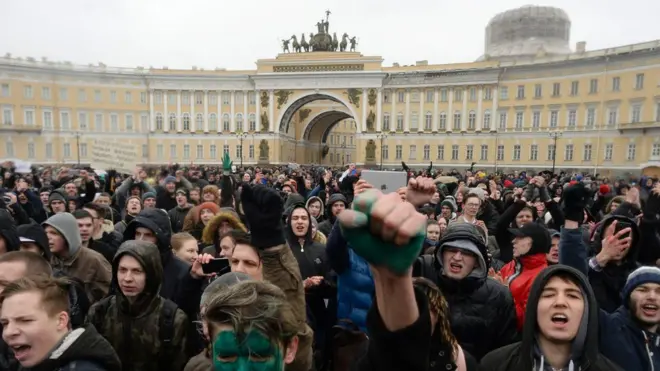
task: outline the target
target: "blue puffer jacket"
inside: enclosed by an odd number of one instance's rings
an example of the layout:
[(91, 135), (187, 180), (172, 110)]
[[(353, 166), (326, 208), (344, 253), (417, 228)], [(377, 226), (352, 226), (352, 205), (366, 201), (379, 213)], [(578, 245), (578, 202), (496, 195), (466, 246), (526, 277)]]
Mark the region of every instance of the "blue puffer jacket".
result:
[(351, 249), (342, 235), (338, 225), (340, 223), (335, 223), (326, 243), (326, 252), (331, 266), (338, 276), (337, 301), (337, 318), (340, 325), (344, 325), (348, 320), (366, 334), (366, 320), (368, 311), (371, 307), (374, 290), (374, 283), (368, 263)]

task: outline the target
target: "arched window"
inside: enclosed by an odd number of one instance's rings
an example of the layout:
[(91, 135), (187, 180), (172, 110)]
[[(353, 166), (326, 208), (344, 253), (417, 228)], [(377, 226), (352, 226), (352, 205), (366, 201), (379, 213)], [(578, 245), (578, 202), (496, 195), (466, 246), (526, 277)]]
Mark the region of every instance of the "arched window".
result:
[(484, 113), (483, 121), (483, 125), (482, 129), (485, 130), (490, 130), (491, 120), (491, 112), (488, 110), (487, 109)]
[(228, 113), (224, 113), (226, 114), (223, 114), (223, 131), (230, 131), (230, 117)]
[(217, 116), (215, 113), (211, 113), (210, 115), (209, 113), (209, 130), (212, 131), (217, 131), (217, 124), (218, 124), (217, 120)]
[(254, 113), (253, 113), (249, 115), (249, 131), (253, 132), (256, 131), (256, 117)]
[(390, 115), (389, 113), (385, 113), (383, 117), (382, 127), (382, 131), (385, 132), (390, 130)]
[(163, 115), (159, 112), (157, 113), (156, 114), (156, 130), (163, 130)]
[(174, 113), (170, 113), (169, 116), (169, 130), (172, 131), (176, 131), (177, 129), (177, 123), (176, 114)]
[(459, 111), (455, 111), (454, 114), (453, 121), (453, 125), (452, 130), (459, 131), (461, 130), (461, 112)]
[(432, 129), (432, 121), (433, 117), (431, 113), (432, 112), (427, 112), (425, 116), (425, 125), (424, 130), (427, 131), (431, 131)]
[(439, 118), (439, 130), (445, 131), (447, 128), (447, 116), (445, 112), (441, 112)]
[(403, 126), (404, 118), (403, 113), (399, 112), (397, 115), (397, 124), (396, 131), (403, 131)]
[(237, 113), (239, 114), (236, 114), (236, 131), (238, 132), (242, 132), (243, 130), (243, 116), (241, 113)]
[(471, 130), (475, 130), (476, 126), (476, 115), (475, 111), (471, 111), (469, 112), (468, 121), (468, 129)]
[(199, 131), (202, 127), (203, 129), (204, 122), (204, 118), (202, 113), (198, 113), (197, 115), (196, 113), (196, 131)]
[(183, 131), (190, 131), (190, 116), (188, 113), (184, 113), (182, 118), (183, 124)]

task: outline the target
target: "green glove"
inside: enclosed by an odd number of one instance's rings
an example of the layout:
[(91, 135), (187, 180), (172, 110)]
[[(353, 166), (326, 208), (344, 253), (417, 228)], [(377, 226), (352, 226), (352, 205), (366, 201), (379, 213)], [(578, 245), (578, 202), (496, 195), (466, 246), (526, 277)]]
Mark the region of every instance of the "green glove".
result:
[[(381, 222), (374, 219), (372, 211), (375, 204), (383, 197), (387, 197), (374, 190), (368, 190), (356, 196), (353, 202), (352, 210), (346, 210), (339, 215), (339, 220), (341, 232), (353, 250), (370, 264), (374, 266), (383, 266), (396, 275), (403, 275), (407, 273), (419, 255), (425, 236), (425, 228), (426, 224), (424, 220), (419, 220), (419, 230), (403, 245), (396, 245), (393, 241), (384, 241), (380, 235), (371, 234), (370, 228), (376, 223), (375, 231), (384, 231)], [(413, 219), (424, 218), (421, 214), (417, 213), (412, 205), (408, 204), (403, 206), (403, 204), (396, 207), (406, 207), (407, 216), (402, 223), (409, 223)]]
[(223, 156), (222, 165), (223, 163), (223, 175), (227, 176), (230, 175), (231, 172), (232, 162), (230, 158), (229, 153), (225, 152)]

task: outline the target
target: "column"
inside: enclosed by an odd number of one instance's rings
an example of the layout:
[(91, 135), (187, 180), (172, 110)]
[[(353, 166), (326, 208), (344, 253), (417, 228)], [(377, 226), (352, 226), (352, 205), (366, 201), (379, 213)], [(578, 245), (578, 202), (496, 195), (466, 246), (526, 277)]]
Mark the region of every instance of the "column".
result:
[(163, 108), (164, 106), (163, 115), (163, 123), (164, 131), (165, 133), (169, 132), (169, 126), (168, 99), (168, 91), (166, 90), (164, 91), (163, 92)]
[[(243, 132), (247, 132), (249, 131), (249, 127), (248, 106), (248, 91), (243, 91), (243, 126)], [(245, 151), (244, 153), (244, 158), (245, 156)]]
[(448, 107), (446, 129), (448, 131), (452, 131), (453, 127), (453, 88), (448, 88)]
[(209, 116), (208, 109), (208, 91), (204, 89), (203, 101), (204, 99), (204, 133), (208, 133), (209, 129), (208, 114)]
[(233, 133), (237, 132), (236, 131), (235, 112), (234, 103), (235, 105), (235, 93), (234, 91), (230, 91), (230, 131)]
[(467, 131), (468, 111), (468, 93), (467, 89), (462, 89), (463, 99), (463, 105), (462, 110), (463, 108), (461, 123), (461, 132), (465, 132)]
[(177, 118), (176, 116), (177, 124), (177, 131), (180, 133), (182, 130), (182, 122), (181, 103), (181, 90), (177, 90)]
[(150, 118), (150, 132), (154, 132), (156, 127), (154, 107), (154, 93), (153, 89), (149, 89), (149, 98)]
[(437, 88), (434, 88), (434, 110), (432, 124), (432, 129), (433, 133), (438, 131), (439, 121), (439, 92)]
[(498, 90), (497, 86), (496, 86), (492, 88), (492, 94), (493, 94), (492, 98), (493, 100), (491, 118), (491, 131), (497, 131), (497, 129), (499, 121), (499, 116), (497, 111), (498, 109)]
[(479, 132), (481, 131), (482, 127), (483, 114), (482, 110), (483, 100), (483, 86), (479, 86), (478, 95), (478, 105), (477, 110), (476, 127), (476, 131)]
[(273, 90), (269, 90), (269, 131), (272, 133), (276, 132), (275, 128), (275, 119), (274, 115), (275, 110), (274, 103), (274, 92)]
[(367, 89), (362, 89), (362, 112), (361, 127), (358, 127), (358, 132), (367, 132), (367, 129), (368, 130), (366, 121), (367, 119), (367, 108), (368, 104), (367, 99)]
[(261, 126), (260, 119), (261, 113), (260, 92), (259, 90), (255, 90), (254, 95), (255, 93), (255, 129), (256, 133), (261, 131)]
[(405, 103), (404, 124), (404, 132), (406, 133), (410, 132), (410, 90), (408, 87), (405, 92)]
[(190, 132), (195, 132), (197, 128), (196, 129), (195, 110), (195, 106), (196, 102), (195, 91), (191, 89), (190, 93)]
[(223, 130), (223, 116), (221, 107), (222, 101), (222, 92), (223, 91), (219, 90), (215, 92), (217, 96), (216, 102), (217, 106), (217, 133), (221, 133)]
[(382, 118), (383, 114), (382, 109), (382, 89), (379, 88), (377, 91), (377, 103), (376, 107), (377, 111), (376, 116), (376, 131), (381, 133), (382, 129)]
[(425, 128), (426, 123), (425, 118), (426, 116), (424, 110), (424, 104), (426, 97), (426, 92), (424, 89), (420, 89), (420, 93), (419, 98), (420, 98), (419, 105), (418, 129), (418, 132), (423, 132)]
[(392, 101), (391, 104), (391, 109), (390, 126), (389, 130), (393, 133), (396, 129), (397, 123), (396, 101), (398, 97), (396, 89), (393, 89), (391, 92)]

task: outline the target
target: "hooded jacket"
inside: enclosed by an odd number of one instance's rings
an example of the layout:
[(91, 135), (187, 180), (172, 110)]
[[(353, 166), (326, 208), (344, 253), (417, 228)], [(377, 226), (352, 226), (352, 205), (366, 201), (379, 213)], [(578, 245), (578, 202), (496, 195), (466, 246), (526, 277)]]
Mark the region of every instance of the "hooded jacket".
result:
[(43, 224), (44, 227), (49, 226), (55, 229), (64, 238), (68, 252), (65, 256), (61, 255), (52, 254), (50, 263), (54, 270), (59, 270), (67, 276), (74, 278), (84, 285), (85, 291), (91, 303), (95, 302), (106, 296), (109, 290), (111, 278), (111, 267), (109, 262), (99, 253), (89, 248), (81, 248), (82, 243), (76, 219), (70, 213), (58, 213), (49, 218)]
[(149, 208), (142, 211), (128, 224), (124, 233), (124, 241), (133, 240), (135, 239), (136, 228), (141, 227), (151, 230), (157, 238), (157, 245), (164, 273), (162, 283), (160, 290), (160, 296), (173, 301), (181, 307), (179, 300), (180, 285), (184, 276), (189, 275), (190, 267), (187, 263), (175, 258), (170, 247), (170, 243), (172, 232), (169, 218), (166, 212), (160, 209), (154, 208)]
[[(122, 244), (113, 261), (112, 269), (113, 273), (113, 285), (119, 288), (117, 274), (120, 261), (125, 256), (130, 256), (137, 260), (142, 267), (146, 278), (143, 290), (132, 303), (119, 289), (110, 299), (110, 304), (105, 308), (98, 303), (92, 306), (89, 311), (88, 322), (94, 325), (102, 336), (109, 341), (112, 346), (117, 352), (125, 370), (159, 371), (159, 361), (160, 351), (163, 346), (159, 328), (161, 312), (165, 299), (158, 295), (163, 277), (163, 271), (160, 261), (160, 255), (151, 243), (140, 241), (128, 241)], [(185, 350), (188, 324), (186, 315), (178, 308), (174, 317), (174, 331), (172, 342), (169, 347), (176, 350), (171, 356), (171, 366), (168, 370), (177, 371), (182, 370), (188, 360)]]
[(45, 233), (44, 228), (40, 225), (33, 222), (31, 223), (18, 226), (17, 229), (18, 235), (20, 239), (27, 239), (31, 240), (40, 248), (42, 256), (47, 260), (51, 261), (52, 254), (50, 250), (47, 236)]
[(500, 348), (489, 353), (481, 360), (480, 371), (525, 371), (534, 370), (545, 371), (549, 367), (537, 344), (538, 329), (537, 306), (544, 288), (551, 278), (559, 274), (569, 276), (578, 282), (583, 295), (585, 304), (584, 308), (585, 312), (582, 317), (580, 327), (576, 336), (572, 343), (572, 353), (569, 365), (563, 366), (570, 370), (609, 371), (622, 370), (599, 352), (598, 338), (599, 334), (598, 307), (594, 294), (585, 276), (575, 269), (561, 265), (556, 265), (545, 269), (539, 273), (532, 286), (528, 300), (522, 334), (522, 341)]
[(121, 371), (122, 367), (121, 363), (115, 351), (109, 343), (100, 335), (97, 332), (93, 326), (88, 326), (73, 330), (66, 335), (49, 355), (42, 362), (28, 369), (31, 371), (74, 371), (78, 370), (91, 371)]
[(325, 208), (324, 203), (321, 199), (321, 198), (316, 196), (312, 196), (306, 201), (305, 206), (309, 211), (309, 207), (310, 203), (317, 201), (320, 202), (320, 208), (319, 215), (315, 218), (319, 223), (323, 221), (325, 218)]
[(326, 206), (326, 220), (319, 224), (318, 229), (328, 237), (333, 227), (336, 217), (332, 213), (332, 205), (338, 202), (343, 202), (347, 208), (348, 206), (348, 200), (343, 194), (339, 193), (335, 193), (330, 196), (328, 202)]
[(0, 209), (0, 236), (4, 239), (7, 252), (12, 251), (17, 251), (20, 247), (20, 242), (19, 237), (17, 232), (17, 228), (13, 218), (8, 211), (4, 209)]

